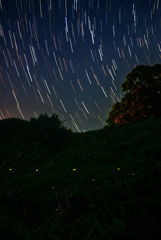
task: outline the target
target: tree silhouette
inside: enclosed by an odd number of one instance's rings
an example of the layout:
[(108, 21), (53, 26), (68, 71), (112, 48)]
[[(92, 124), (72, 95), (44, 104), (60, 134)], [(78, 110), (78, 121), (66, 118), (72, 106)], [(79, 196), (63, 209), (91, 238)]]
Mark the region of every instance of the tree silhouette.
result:
[(29, 134), (30, 140), (38, 145), (41, 150), (48, 151), (57, 151), (61, 149), (62, 149), (63, 144), (69, 139), (71, 132), (67, 131), (67, 129), (63, 124), (65, 120), (63, 121), (61, 121), (55, 113), (54, 113), (50, 118), (46, 112), (45, 114), (41, 114), (38, 118), (31, 118), (30, 121), (30, 129)]
[(120, 124), (128, 123), (132, 121), (135, 121), (150, 117), (151, 116), (161, 116), (161, 107), (160, 109), (161, 103), (161, 65), (157, 64), (153, 66), (148, 66), (144, 65), (138, 66), (134, 69), (126, 76), (126, 80), (121, 86), (122, 90), (125, 94), (120, 102), (115, 103), (112, 108), (110, 112), (106, 121), (108, 125), (115, 123)]
[(72, 131), (63, 126), (64, 121), (61, 121), (58, 117), (58, 115), (54, 114), (50, 117), (46, 113), (41, 115), (37, 118), (32, 118), (28, 121), (14, 118), (6, 119), (0, 121), (0, 131), (1, 135), (0, 140), (0, 155), (2, 156), (8, 154), (17, 154), (21, 153), (26, 155), (35, 154), (38, 156), (42, 153), (49, 153), (56, 154), (60, 152), (65, 148), (68, 141), (72, 136)]
[(50, 118), (46, 112), (45, 114), (41, 114), (38, 118), (31, 118), (30, 121), (31, 123), (36, 124), (39, 126), (44, 128), (44, 127), (48, 129), (53, 129), (57, 130), (61, 128), (64, 129), (65, 129), (67, 128), (63, 126), (63, 122), (66, 120), (62, 121), (61, 121), (55, 113), (54, 113)]

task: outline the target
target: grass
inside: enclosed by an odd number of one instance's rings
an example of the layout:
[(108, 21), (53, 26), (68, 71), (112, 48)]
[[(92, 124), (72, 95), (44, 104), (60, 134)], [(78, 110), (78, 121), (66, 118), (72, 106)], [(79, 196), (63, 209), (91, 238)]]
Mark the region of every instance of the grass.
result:
[(0, 238), (5, 240), (12, 239), (34, 240), (41, 239), (49, 240), (72, 239), (85, 240), (110, 239), (108, 240), (125, 239), (132, 240), (137, 238), (144, 239), (154, 239), (154, 234), (160, 233), (161, 215), (161, 118), (156, 118), (128, 124), (121, 126), (114, 126), (99, 130), (82, 133), (73, 133), (63, 152), (56, 155), (46, 154), (34, 155), (34, 153), (25, 155), (19, 154), (0, 158), (0, 178), (1, 182), (0, 189)]

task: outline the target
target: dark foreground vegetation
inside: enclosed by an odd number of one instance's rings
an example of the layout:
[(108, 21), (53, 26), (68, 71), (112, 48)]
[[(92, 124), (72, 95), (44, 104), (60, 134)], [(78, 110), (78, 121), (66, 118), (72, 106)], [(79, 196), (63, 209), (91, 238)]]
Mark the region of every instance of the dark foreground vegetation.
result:
[[(93, 240), (99, 240), (110, 239), (108, 240), (125, 239), (131, 240), (140, 239), (155, 239), (160, 232), (161, 214), (161, 117), (129, 123), (122, 125), (114, 125), (100, 130), (83, 133), (73, 133), (67, 130), (61, 130), (62, 137), (58, 139), (58, 143), (62, 142), (60, 149), (54, 137), (54, 130), (50, 132), (52, 137), (47, 137), (41, 124), (37, 128), (42, 127), (42, 133), (34, 128), (35, 135), (30, 134), (31, 128), (30, 124), (24, 121), (16, 119), (0, 120), (0, 130), (2, 134), (0, 149), (1, 154), (0, 161), (0, 239), (5, 240), (11, 239), (22, 240), (50, 240), (73, 239), (84, 240), (88, 239)], [(44, 143), (41, 135), (46, 136)], [(35, 136), (39, 133), (39, 139)]]
[(75, 133), (63, 126), (63, 122), (54, 114), (50, 117), (46, 114), (42, 114), (36, 119), (32, 118), (28, 121), (17, 119), (8, 119), (0, 121), (0, 239), (5, 240), (65, 240), (70, 240), (74, 239), (81, 240), (134, 240), (138, 239), (147, 240), (157, 239), (160, 235), (161, 217), (161, 65), (152, 66), (138, 66), (127, 75), (126, 80), (122, 85), (122, 90), (126, 93), (119, 103), (114, 104), (106, 122), (107, 126), (102, 129), (83, 133)]

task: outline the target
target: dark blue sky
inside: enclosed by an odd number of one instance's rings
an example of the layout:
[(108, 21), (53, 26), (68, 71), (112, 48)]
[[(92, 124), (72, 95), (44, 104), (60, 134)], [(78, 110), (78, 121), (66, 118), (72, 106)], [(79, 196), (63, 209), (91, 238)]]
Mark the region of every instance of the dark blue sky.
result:
[(121, 90), (121, 85), (125, 80), (128, 73), (137, 65), (153, 65), (161, 62), (161, 39), (160, 35), (161, 21), (160, 15), (161, 5), (159, 0), (153, 1), (141, 0), (137, 1), (125, 0), (19, 0), (0, 0), (0, 119), (12, 117), (28, 119), (38, 116), (42, 113), (48, 113), (50, 117), (54, 111), (61, 120), (67, 119), (64, 125), (73, 130), (82, 132), (84, 130), (100, 129), (106, 124), (105, 121), (112, 106), (116, 102), (120, 101), (124, 94)]

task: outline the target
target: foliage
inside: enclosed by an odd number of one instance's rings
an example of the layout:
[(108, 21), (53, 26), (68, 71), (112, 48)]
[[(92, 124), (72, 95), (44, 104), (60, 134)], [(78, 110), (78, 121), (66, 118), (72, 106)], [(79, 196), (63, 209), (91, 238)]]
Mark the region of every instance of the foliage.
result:
[(157, 64), (153, 66), (148, 66), (142, 65), (138, 66), (134, 69), (126, 76), (126, 80), (121, 86), (122, 90), (125, 94), (120, 102), (115, 103), (110, 112), (106, 121), (108, 125), (113, 123), (118, 124), (123, 124), (144, 119), (153, 116), (161, 116), (161, 107), (160, 109), (161, 103), (161, 65)]
[(59, 130), (60, 128), (65, 129), (67, 129), (63, 126), (63, 122), (66, 120), (62, 121), (61, 121), (55, 113), (54, 113), (50, 118), (46, 112), (45, 114), (41, 114), (38, 118), (32, 118), (30, 119), (30, 123), (35, 125), (36, 124), (40, 127), (44, 128), (49, 129)]
[(160, 146), (161, 138), (161, 118), (148, 119), (127, 124), (114, 126), (98, 131), (90, 131), (85, 133), (73, 134), (64, 151), (60, 152), (56, 155), (50, 152), (37, 154), (32, 148), (29, 149), (30, 153), (28, 157), (24, 154), (0, 158), (1, 165), (0, 172), (0, 227), (0, 233), (1, 239), (20, 239), (29, 240), (45, 239), (49, 240), (53, 239), (73, 239), (82, 240), (86, 239), (101, 240), (107, 239), (112, 240), (120, 239), (129, 240), (142, 239), (150, 240), (160, 234), (161, 212), (161, 190), (160, 186), (161, 178), (161, 150)]
[(57, 153), (63, 149), (63, 145), (69, 140), (72, 133), (71, 131), (67, 130), (67, 128), (63, 125), (64, 121), (61, 121), (55, 113), (50, 117), (46, 113), (41, 115), (37, 118), (32, 118), (28, 121), (12, 118), (14, 119), (6, 119), (0, 121), (0, 133), (1, 131), (0, 145), (1, 155), (6, 154), (6, 152), (10, 152), (17, 153), (21, 152), (27, 154), (31, 149), (37, 153), (41, 152), (45, 152), (49, 151), (50, 152)]

